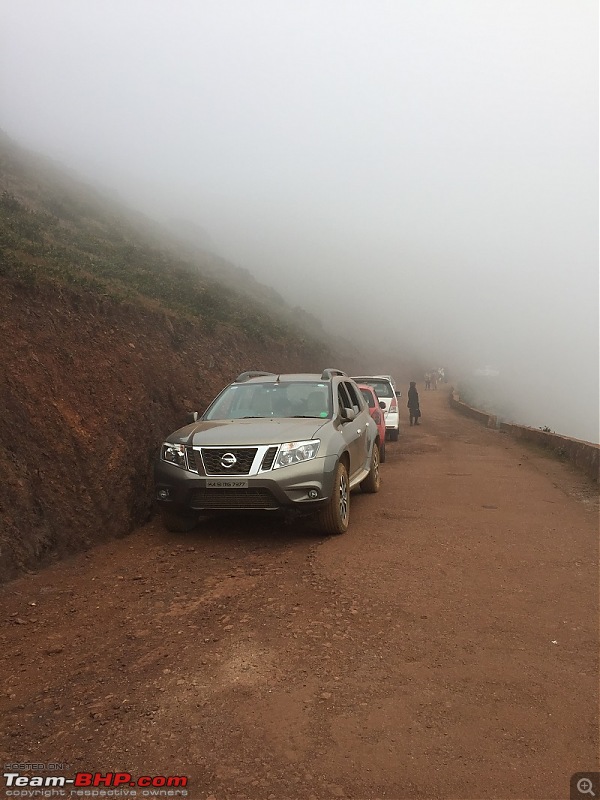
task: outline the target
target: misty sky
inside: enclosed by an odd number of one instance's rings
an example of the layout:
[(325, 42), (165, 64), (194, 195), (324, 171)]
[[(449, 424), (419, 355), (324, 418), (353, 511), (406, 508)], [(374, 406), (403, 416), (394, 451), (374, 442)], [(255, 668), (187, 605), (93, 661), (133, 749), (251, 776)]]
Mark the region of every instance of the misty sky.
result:
[(378, 336), (391, 357), (420, 355), (429, 363), (467, 371), (487, 363), (497, 366), (512, 384), (521, 421), (598, 442), (598, 8), (594, 0), (113, 0), (0, 0), (0, 126), (20, 143), (47, 154), (117, 193), (123, 200), (160, 219), (186, 217), (206, 230), (217, 252), (254, 273), (293, 302), (323, 317), (334, 314), (338, 330), (355, 329), (358, 314), (367, 336)]

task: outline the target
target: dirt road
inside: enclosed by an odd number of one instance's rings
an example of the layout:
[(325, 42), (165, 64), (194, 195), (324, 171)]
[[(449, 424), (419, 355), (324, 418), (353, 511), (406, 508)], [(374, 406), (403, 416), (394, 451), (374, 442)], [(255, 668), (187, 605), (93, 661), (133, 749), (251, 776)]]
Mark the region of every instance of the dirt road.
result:
[(570, 468), (457, 414), (447, 406), (446, 392), (421, 392), (422, 426), (404, 429), (399, 444), (389, 444), (379, 495), (353, 494), (349, 533), (326, 540), (300, 524), (293, 526), (234, 518), (211, 522), (184, 537), (165, 533), (156, 520), (129, 537), (16, 580), (0, 589), (1, 764), (64, 762), (65, 768), (40, 774), (123, 771), (136, 775), (188, 776), (188, 798), (284, 800), (440, 798), (566, 798), (572, 772), (598, 769), (598, 553), (597, 490)]

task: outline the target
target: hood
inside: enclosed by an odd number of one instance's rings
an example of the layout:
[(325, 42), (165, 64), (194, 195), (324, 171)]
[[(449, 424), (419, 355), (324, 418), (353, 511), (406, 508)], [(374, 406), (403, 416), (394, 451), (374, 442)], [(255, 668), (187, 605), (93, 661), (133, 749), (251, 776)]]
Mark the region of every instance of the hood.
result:
[(318, 438), (318, 432), (323, 426), (332, 421), (312, 418), (306, 419), (275, 419), (266, 419), (200, 421), (179, 430), (169, 437), (169, 441), (196, 446), (222, 446), (226, 447), (279, 444), (285, 442), (308, 440)]

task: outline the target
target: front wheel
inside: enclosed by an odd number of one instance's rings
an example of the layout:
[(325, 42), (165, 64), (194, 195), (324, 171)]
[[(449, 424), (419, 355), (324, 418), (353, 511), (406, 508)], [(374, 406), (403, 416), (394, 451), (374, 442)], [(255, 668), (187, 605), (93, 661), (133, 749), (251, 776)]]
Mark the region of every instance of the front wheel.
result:
[(318, 525), (327, 535), (337, 535), (345, 533), (348, 529), (350, 504), (350, 496), (348, 474), (345, 465), (341, 462), (337, 465), (332, 493), (324, 508), (318, 513)]
[(191, 531), (196, 525), (198, 521), (198, 515), (188, 515), (178, 514), (171, 511), (163, 510), (161, 513), (164, 527), (169, 531), (182, 533)]
[(367, 493), (375, 493), (379, 491), (380, 485), (380, 472), (379, 467), (380, 463), (379, 448), (377, 444), (374, 444), (372, 452), (372, 456), (370, 470), (366, 478), (361, 483), (361, 490)]

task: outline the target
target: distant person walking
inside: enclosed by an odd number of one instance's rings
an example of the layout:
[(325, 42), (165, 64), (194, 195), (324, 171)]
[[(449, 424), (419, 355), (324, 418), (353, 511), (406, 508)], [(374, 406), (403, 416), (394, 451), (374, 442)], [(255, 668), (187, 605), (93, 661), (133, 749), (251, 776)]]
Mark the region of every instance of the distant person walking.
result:
[(434, 390), (437, 390), (437, 385), (438, 375), (437, 371), (432, 371), (430, 377), (430, 388)]
[(425, 389), (428, 390), (430, 389), (431, 381), (431, 376), (430, 372), (426, 372), (424, 378), (425, 376)]
[(410, 425), (419, 425), (418, 421), (421, 415), (419, 404), (419, 397), (415, 381), (410, 382), (410, 387), (408, 391), (408, 401), (407, 406), (409, 410)]

